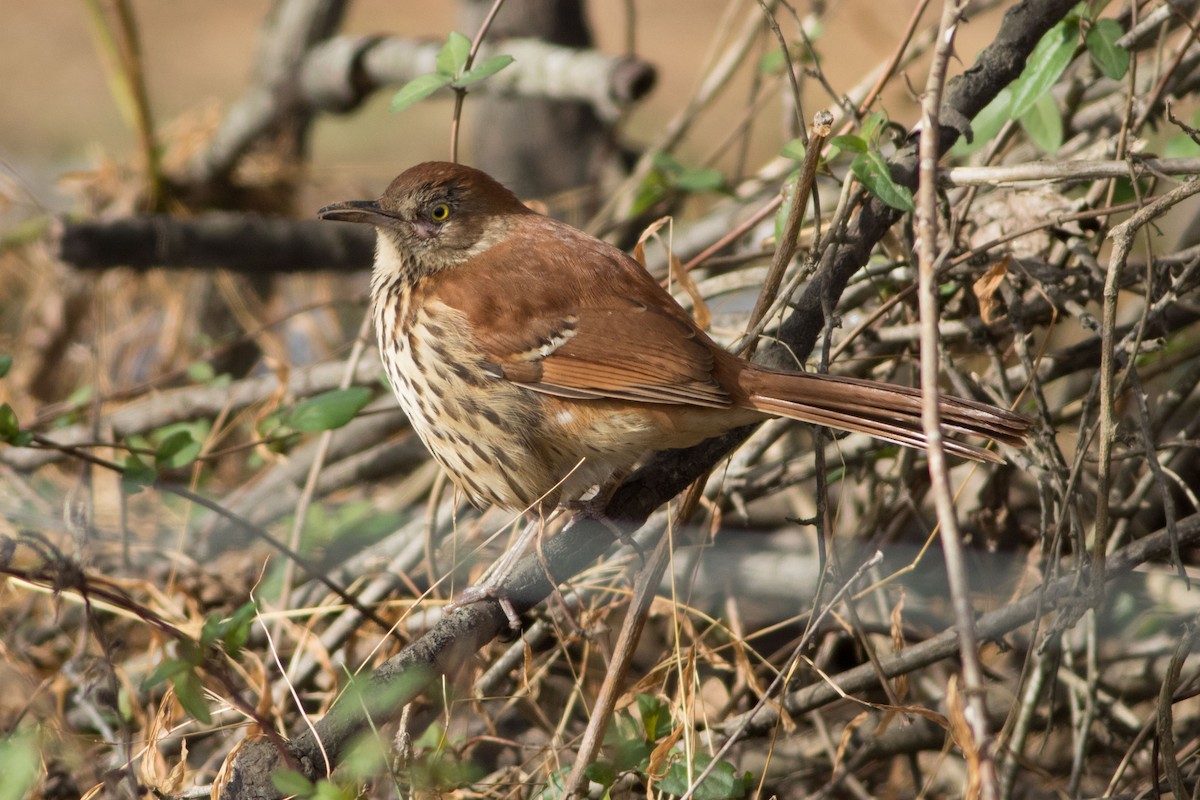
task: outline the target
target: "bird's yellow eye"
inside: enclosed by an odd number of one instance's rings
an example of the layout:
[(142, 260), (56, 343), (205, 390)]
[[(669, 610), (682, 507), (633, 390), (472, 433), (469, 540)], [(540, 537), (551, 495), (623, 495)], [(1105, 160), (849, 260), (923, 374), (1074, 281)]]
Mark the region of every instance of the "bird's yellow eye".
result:
[(439, 203), (430, 208), (430, 218), (436, 222), (442, 222), (449, 218), (451, 210), (448, 204), (444, 203)]

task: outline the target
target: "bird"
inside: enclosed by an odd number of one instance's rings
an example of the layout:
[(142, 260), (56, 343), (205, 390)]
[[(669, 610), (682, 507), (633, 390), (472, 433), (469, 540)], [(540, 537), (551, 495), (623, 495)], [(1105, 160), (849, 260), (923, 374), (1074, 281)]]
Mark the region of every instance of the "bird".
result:
[[(533, 210), (486, 172), (458, 163), (424, 162), (402, 171), (377, 200), (354, 200), (328, 204), (317, 213), (320, 219), (373, 225), (377, 247), (370, 284), (374, 327), (386, 375), (415, 432), (460, 490), (477, 506), (547, 511), (613, 485), (650, 452), (689, 446), (739, 427), (778, 416), (867, 435), (918, 449), (928, 444), (921, 426), (921, 392), (910, 387), (820, 373), (771, 369), (750, 362), (720, 347), (637, 260), (617, 247)], [(1025, 416), (973, 400), (942, 396), (938, 402), (948, 452), (977, 461), (1002, 462), (995, 452), (956, 437), (973, 435), (1021, 447), (1032, 424)]]

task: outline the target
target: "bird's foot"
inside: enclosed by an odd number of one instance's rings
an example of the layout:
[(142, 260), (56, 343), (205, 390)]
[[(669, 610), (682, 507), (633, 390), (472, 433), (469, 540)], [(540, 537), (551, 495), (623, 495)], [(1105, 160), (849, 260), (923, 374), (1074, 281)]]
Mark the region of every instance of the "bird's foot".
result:
[(623, 529), (611, 518), (606, 513), (606, 508), (612, 495), (612, 491), (588, 500), (581, 500), (565, 503), (564, 507), (573, 515), (565, 528), (569, 528), (581, 520), (593, 521), (605, 527), (618, 542), (632, 548), (644, 559), (644, 555), (640, 547), (628, 531)]
[(492, 566), (477, 584), (469, 587), (446, 607), (446, 611), (450, 612), (468, 605), (487, 600), (496, 600), (507, 619), (511, 629), (519, 634), (522, 628), (520, 619), (504, 585), (520, 558), (535, 539), (542, 524), (540, 520), (534, 520), (526, 525), (516, 540)]
[(450, 602), (445, 608), (447, 614), (466, 606), (489, 600), (495, 600), (500, 607), (513, 631), (519, 634), (522, 629), (521, 620), (504, 587), (494, 582), (489, 578), (478, 584), (468, 587), (455, 599)]

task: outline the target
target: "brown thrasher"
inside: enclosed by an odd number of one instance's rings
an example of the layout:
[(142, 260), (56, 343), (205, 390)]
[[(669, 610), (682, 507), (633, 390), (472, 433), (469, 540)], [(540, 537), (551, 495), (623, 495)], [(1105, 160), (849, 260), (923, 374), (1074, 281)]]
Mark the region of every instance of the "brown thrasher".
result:
[[(629, 255), (566, 224), (535, 213), (486, 173), (459, 164), (432, 162), (415, 165), (397, 177), (378, 201), (348, 201), (321, 208), (319, 218), (372, 224), (378, 231), (371, 290), (380, 355), (398, 400), (427, 448), (475, 504), (548, 509), (617, 480), (649, 451), (685, 447), (743, 425), (778, 416), (866, 434), (906, 446), (923, 448), (919, 392), (911, 388), (827, 375), (769, 370), (730, 354), (712, 341), (659, 283)], [(1021, 445), (1031, 423), (1025, 417), (975, 401), (943, 397), (939, 408), (945, 430)], [(947, 451), (973, 460), (1000, 462), (1000, 457), (976, 445), (947, 439)]]

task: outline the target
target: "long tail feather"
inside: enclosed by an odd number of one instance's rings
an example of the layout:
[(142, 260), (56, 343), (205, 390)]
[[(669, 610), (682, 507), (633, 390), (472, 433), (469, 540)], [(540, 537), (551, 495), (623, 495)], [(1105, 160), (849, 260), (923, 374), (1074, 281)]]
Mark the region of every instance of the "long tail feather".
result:
[[(915, 389), (844, 377), (807, 373), (786, 373), (754, 368), (744, 372), (741, 377), (746, 406), (758, 411), (842, 430), (858, 432), (908, 447), (925, 449), (928, 443), (921, 424), (921, 393)], [(1019, 447), (1023, 446), (1032, 423), (1027, 417), (972, 400), (943, 396), (939, 406), (942, 428), (947, 435), (944, 440), (946, 451), (972, 460), (1003, 463), (1003, 458), (985, 448), (953, 437), (967, 435), (980, 437)]]

